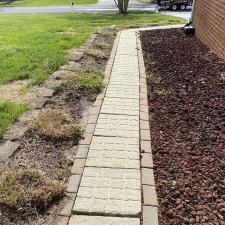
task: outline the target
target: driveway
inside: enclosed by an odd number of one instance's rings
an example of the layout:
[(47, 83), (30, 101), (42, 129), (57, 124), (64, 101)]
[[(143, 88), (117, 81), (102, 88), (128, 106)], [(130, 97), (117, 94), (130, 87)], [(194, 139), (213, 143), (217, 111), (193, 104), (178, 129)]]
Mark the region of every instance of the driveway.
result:
[[(85, 12), (103, 12), (118, 11), (118, 9), (115, 4), (113, 0), (98, 0), (100, 1), (96, 4), (76, 5), (75, 4), (72, 8), (70, 5), (63, 5), (47, 6), (43, 6), (21, 7), (0, 7), (0, 13), (64, 13)], [(142, 3), (141, 3), (136, 0), (130, 0), (129, 6), (129, 10), (132, 11), (155, 11), (156, 6), (150, 4)], [(176, 16), (184, 18), (188, 20), (190, 17), (191, 13), (191, 9), (183, 11), (163, 11), (159, 12), (168, 15)]]
[(192, 10), (190, 6), (189, 8), (188, 8), (185, 10), (179, 10), (175, 11), (167, 10), (162, 10), (160, 13), (168, 15), (176, 16), (181, 17), (185, 19), (189, 20), (191, 16), (191, 10)]
[[(0, 13), (58, 13), (87, 12), (99, 12), (118, 11), (117, 7), (113, 4), (104, 4), (106, 5), (100, 4), (88, 4), (84, 5), (74, 5), (72, 8), (70, 5), (66, 5), (46, 6), (42, 6), (22, 7), (1, 7), (0, 9)], [(129, 6), (129, 10), (148, 10), (152, 11), (154, 9), (153, 8), (146, 4), (131, 3)]]

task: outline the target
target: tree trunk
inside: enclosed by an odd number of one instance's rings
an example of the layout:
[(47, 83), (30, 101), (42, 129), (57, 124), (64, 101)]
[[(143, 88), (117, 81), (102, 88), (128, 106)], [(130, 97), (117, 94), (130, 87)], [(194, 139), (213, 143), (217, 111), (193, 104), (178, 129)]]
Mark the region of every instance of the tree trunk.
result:
[(129, 0), (118, 0), (118, 4), (117, 5), (119, 9), (119, 12), (123, 14), (126, 14), (127, 12)]
[(124, 2), (124, 13), (127, 13), (129, 0), (123, 0)]

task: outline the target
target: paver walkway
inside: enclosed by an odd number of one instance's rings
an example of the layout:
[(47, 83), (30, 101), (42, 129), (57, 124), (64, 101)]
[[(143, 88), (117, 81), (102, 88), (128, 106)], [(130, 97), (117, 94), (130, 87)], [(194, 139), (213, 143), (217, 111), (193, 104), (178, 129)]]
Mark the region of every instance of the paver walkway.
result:
[(123, 225), (127, 224), (132, 225), (140, 225), (141, 201), (141, 180), (140, 176), (139, 127), (139, 71), (137, 51), (137, 41), (135, 31), (131, 30), (121, 32), (118, 48), (112, 69), (111, 76), (94, 133), (80, 185), (76, 198), (73, 210), (74, 215), (70, 218), (69, 225)]
[(138, 32), (141, 30), (160, 29), (177, 28), (181, 25), (163, 26), (125, 30), (118, 34), (109, 60), (105, 72), (104, 82), (107, 87), (97, 98), (91, 110), (84, 138), (80, 143), (71, 173), (68, 185), (67, 192), (72, 193), (75, 200), (68, 201), (59, 215), (63, 216), (57, 225), (158, 225), (158, 204), (154, 178), (150, 133), (147, 94), (146, 75), (140, 40), (138, 38)]

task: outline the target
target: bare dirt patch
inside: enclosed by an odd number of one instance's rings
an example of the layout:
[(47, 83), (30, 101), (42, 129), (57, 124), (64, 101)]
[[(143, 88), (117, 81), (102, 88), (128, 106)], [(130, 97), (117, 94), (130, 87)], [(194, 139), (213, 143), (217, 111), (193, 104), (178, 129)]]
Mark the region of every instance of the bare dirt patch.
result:
[(36, 86), (30, 86), (28, 80), (18, 80), (20, 81), (15, 81), (11, 83), (2, 85), (0, 85), (0, 94), (1, 92), (0, 100), (8, 100), (16, 102), (27, 102), (36, 96), (38, 87)]
[[(144, 56), (147, 73), (152, 75), (148, 78), (148, 95), (149, 101), (151, 133), (155, 168), (155, 174), (157, 190), (160, 206), (160, 225), (181, 225), (185, 224), (206, 225), (220, 225), (224, 224), (225, 214), (225, 165), (224, 161), (225, 153), (225, 75), (225, 63), (223, 62), (203, 44), (193, 36), (186, 36), (182, 31), (175, 29), (169, 30), (162, 30), (142, 32), (141, 37), (142, 45), (144, 52)], [(160, 87), (163, 92), (158, 93), (157, 88)]]

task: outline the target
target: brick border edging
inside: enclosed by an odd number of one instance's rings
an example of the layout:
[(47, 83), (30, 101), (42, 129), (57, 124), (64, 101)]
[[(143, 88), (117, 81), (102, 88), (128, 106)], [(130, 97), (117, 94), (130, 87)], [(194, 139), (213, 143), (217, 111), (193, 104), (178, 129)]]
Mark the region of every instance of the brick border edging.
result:
[(158, 225), (158, 202), (155, 184), (153, 168), (153, 161), (151, 147), (151, 142), (149, 120), (149, 115), (147, 89), (146, 74), (143, 56), (141, 42), (139, 36), (139, 31), (136, 32), (137, 40), (138, 59), (139, 65), (140, 83), (139, 88), (140, 86), (140, 100), (139, 98), (140, 103), (139, 108), (140, 106), (140, 147), (141, 169), (141, 178), (142, 200), (142, 208), (141, 223), (144, 225)]
[(121, 32), (119, 31), (115, 40), (114, 43), (109, 60), (108, 60), (104, 74), (103, 85), (104, 83), (104, 88), (102, 92), (98, 95), (94, 103), (90, 112), (85, 132), (83, 136), (84, 138), (80, 141), (78, 146), (77, 151), (73, 165), (71, 171), (71, 175), (69, 179), (66, 194), (68, 196), (72, 196), (64, 205), (63, 209), (55, 214), (56, 218), (56, 225), (68, 225), (71, 214), (72, 216), (72, 211), (75, 203), (76, 197), (82, 177), (83, 172), (85, 165), (89, 149), (94, 133), (98, 118), (106, 91), (110, 78), (112, 69), (116, 54), (119, 42), (120, 34)]

